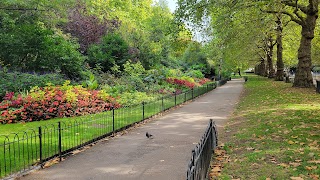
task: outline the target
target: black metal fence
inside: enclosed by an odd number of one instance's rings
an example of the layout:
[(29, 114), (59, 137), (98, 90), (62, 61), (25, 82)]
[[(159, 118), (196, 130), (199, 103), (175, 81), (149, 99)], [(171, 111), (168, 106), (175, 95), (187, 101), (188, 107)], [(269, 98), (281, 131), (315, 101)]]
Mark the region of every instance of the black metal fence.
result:
[(208, 171), (212, 155), (213, 155), (214, 150), (217, 146), (218, 139), (217, 138), (217, 131), (216, 126), (212, 119), (210, 119), (209, 125), (208, 125), (206, 130), (200, 141), (200, 142), (192, 152), (192, 156), (190, 161), (188, 165), (187, 176), (187, 180), (202, 180), (207, 179)]
[(124, 107), (97, 114), (65, 119), (54, 124), (38, 127), (37, 129), (33, 129), (8, 135), (0, 135), (0, 178), (15, 176), (18, 174), (24, 173), (35, 168), (41, 168), (48, 161), (56, 158), (61, 161), (62, 157), (75, 150), (97, 141), (129, 127), (137, 123), (175, 106), (197, 97), (216, 88), (216, 84), (209, 84), (178, 94), (168, 95), (151, 102), (146, 102), (139, 105)]

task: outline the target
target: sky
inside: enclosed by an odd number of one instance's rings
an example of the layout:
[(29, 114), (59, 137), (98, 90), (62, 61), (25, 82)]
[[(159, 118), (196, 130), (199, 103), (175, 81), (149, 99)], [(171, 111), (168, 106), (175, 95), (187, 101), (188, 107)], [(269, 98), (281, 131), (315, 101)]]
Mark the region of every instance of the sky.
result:
[(167, 0), (169, 8), (170, 8), (171, 12), (175, 12), (173, 11), (177, 8), (176, 7), (177, 0)]

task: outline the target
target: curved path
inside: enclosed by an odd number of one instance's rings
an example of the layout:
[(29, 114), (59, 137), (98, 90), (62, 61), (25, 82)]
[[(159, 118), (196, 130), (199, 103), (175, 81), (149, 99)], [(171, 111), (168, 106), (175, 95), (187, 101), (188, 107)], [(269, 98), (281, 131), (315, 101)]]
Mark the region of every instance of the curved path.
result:
[[(243, 88), (243, 79), (229, 81), (226, 85), (220, 87), (197, 99), (192, 102), (174, 110), (161, 117), (155, 119), (144, 125), (129, 131), (128, 134), (105, 141), (101, 141), (91, 148), (83, 152), (76, 154), (62, 162), (54, 165), (48, 168), (36, 171), (19, 179), (32, 180), (56, 180), (60, 179), (73, 180), (90, 180), (88, 179), (100, 180), (181, 180), (185, 179), (186, 175), (187, 165), (191, 157), (191, 151), (199, 141), (210, 119), (214, 119), (219, 130), (222, 131), (222, 127), (226, 124), (228, 116), (233, 112), (235, 105), (238, 101)], [(147, 131), (154, 135), (153, 139), (146, 138), (145, 134)]]

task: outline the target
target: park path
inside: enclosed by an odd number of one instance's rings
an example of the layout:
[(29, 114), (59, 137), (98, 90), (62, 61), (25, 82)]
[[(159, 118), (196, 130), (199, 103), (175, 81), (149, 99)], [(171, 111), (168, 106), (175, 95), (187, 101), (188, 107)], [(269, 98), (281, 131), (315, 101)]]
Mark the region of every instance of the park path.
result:
[[(200, 140), (210, 119), (214, 120), (218, 128), (218, 132), (222, 131), (227, 122), (228, 116), (231, 115), (243, 89), (243, 79), (228, 81), (228, 83), (196, 99), (192, 102), (174, 110), (173, 110), (161, 117), (156, 118), (145, 125), (135, 128), (122, 136), (99, 142), (93, 147), (82, 152), (69, 157), (64, 161), (47, 168), (36, 171), (20, 179), (25, 180), (56, 180), (60, 179), (73, 180), (174, 180), (183, 180), (186, 176), (187, 166), (191, 156), (191, 151)], [(145, 134), (147, 131), (154, 135), (153, 139), (146, 138)]]

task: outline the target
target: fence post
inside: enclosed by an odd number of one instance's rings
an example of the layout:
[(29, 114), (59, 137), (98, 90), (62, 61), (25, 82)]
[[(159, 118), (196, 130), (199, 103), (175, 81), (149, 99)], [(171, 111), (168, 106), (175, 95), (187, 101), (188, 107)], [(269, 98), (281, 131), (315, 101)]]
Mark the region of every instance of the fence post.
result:
[(185, 92), (184, 95), (184, 102), (186, 102), (186, 96), (187, 92)]
[(142, 120), (146, 119), (145, 118), (145, 102), (142, 102), (142, 117), (143, 119)]
[(197, 172), (197, 169), (195, 167), (195, 163), (196, 155), (195, 150), (192, 150), (192, 165), (194, 168), (193, 176), (192, 179), (195, 180)]
[(214, 141), (213, 148), (217, 147), (218, 145), (218, 138), (216, 129), (216, 125), (214, 121), (211, 119), (210, 118), (211, 125), (212, 123), (212, 128), (214, 132), (213, 133), (214, 137)]
[(164, 111), (164, 97), (162, 95), (162, 111)]
[(112, 129), (113, 135), (114, 137), (115, 129), (115, 111), (113, 106), (111, 107), (112, 111)]
[(192, 99), (194, 99), (194, 88), (192, 88)]
[(176, 107), (177, 103), (176, 91), (174, 92), (175, 98), (175, 105)]
[(207, 83), (206, 88), (206, 92), (210, 91), (209, 90), (209, 85)]
[(61, 123), (59, 120), (58, 125), (58, 137), (59, 135), (58, 142), (59, 156), (59, 161), (62, 161), (62, 140), (61, 133), (62, 135), (61, 130)]
[(42, 148), (42, 130), (41, 126), (38, 127), (39, 137), (39, 156), (41, 168), (43, 168), (43, 163), (42, 150), (43, 146)]

